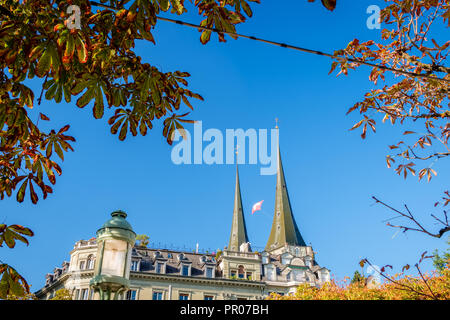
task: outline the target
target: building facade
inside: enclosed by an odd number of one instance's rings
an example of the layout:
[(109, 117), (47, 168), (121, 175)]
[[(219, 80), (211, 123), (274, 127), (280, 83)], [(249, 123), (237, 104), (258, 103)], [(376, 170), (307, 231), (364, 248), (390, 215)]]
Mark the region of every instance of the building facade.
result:
[[(127, 291), (119, 295), (117, 299), (132, 300), (254, 300), (263, 299), (273, 292), (284, 295), (295, 293), (296, 288), (302, 284), (319, 287), (330, 280), (330, 271), (326, 268), (320, 267), (315, 259), (315, 254), (311, 246), (307, 246), (299, 230), (292, 211), (283, 169), (280, 152), (278, 147), (278, 159), (275, 208), (271, 232), (264, 251), (259, 253), (252, 251), (247, 232), (242, 203), (238, 168), (236, 166), (236, 180), (233, 215), (229, 242), (227, 247), (215, 255), (157, 249), (136, 245), (132, 248), (129, 275), (130, 287)], [(96, 256), (98, 251), (96, 239), (78, 241), (70, 253), (70, 261), (65, 261), (60, 268), (55, 268), (52, 273), (47, 274), (45, 286), (34, 294), (40, 299), (51, 299), (59, 289), (66, 288), (72, 293), (73, 299), (82, 300), (99, 299), (99, 294), (89, 287), (97, 261)]]

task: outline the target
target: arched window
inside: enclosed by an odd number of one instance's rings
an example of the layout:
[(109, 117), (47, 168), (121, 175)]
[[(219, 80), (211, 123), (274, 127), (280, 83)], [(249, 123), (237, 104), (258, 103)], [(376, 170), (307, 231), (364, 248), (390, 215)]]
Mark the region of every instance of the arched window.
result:
[(94, 263), (95, 261), (93, 255), (89, 255), (87, 259), (87, 269), (94, 269)]
[(240, 278), (244, 278), (245, 276), (245, 269), (243, 265), (240, 265), (238, 268), (238, 277)]

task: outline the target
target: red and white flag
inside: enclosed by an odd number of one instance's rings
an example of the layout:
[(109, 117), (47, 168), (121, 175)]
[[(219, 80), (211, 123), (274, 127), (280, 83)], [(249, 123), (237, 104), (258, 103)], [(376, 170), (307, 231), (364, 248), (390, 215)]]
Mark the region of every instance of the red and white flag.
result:
[(255, 203), (252, 208), (252, 214), (256, 211), (262, 210), (261, 209), (262, 204), (264, 201), (263, 199), (262, 201)]

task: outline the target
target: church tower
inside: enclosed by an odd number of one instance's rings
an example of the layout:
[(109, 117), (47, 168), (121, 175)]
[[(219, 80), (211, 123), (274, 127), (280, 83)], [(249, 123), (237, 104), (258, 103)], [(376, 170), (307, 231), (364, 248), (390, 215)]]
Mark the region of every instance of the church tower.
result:
[(265, 251), (270, 252), (286, 246), (299, 246), (306, 247), (305, 241), (303, 240), (292, 212), (290, 201), (285, 179), (281, 158), (279, 143), (277, 148), (278, 155), (276, 192), (275, 209), (271, 232), (266, 246)]
[(245, 220), (242, 205), (242, 201), (240, 187), (239, 174), (237, 164), (236, 166), (236, 183), (235, 190), (234, 207), (233, 214), (232, 225), (229, 243), (228, 250), (231, 251), (239, 252), (242, 244), (245, 244), (249, 242), (247, 232)]

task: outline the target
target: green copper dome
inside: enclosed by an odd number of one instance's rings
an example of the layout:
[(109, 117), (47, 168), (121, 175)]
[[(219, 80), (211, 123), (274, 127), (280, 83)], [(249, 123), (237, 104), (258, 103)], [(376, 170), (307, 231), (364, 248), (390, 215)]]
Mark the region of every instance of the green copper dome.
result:
[(106, 228), (117, 228), (127, 230), (133, 232), (133, 229), (131, 225), (126, 219), (127, 215), (124, 211), (120, 210), (118, 210), (111, 213), (111, 219), (104, 223), (102, 227), (99, 230), (99, 231)]

